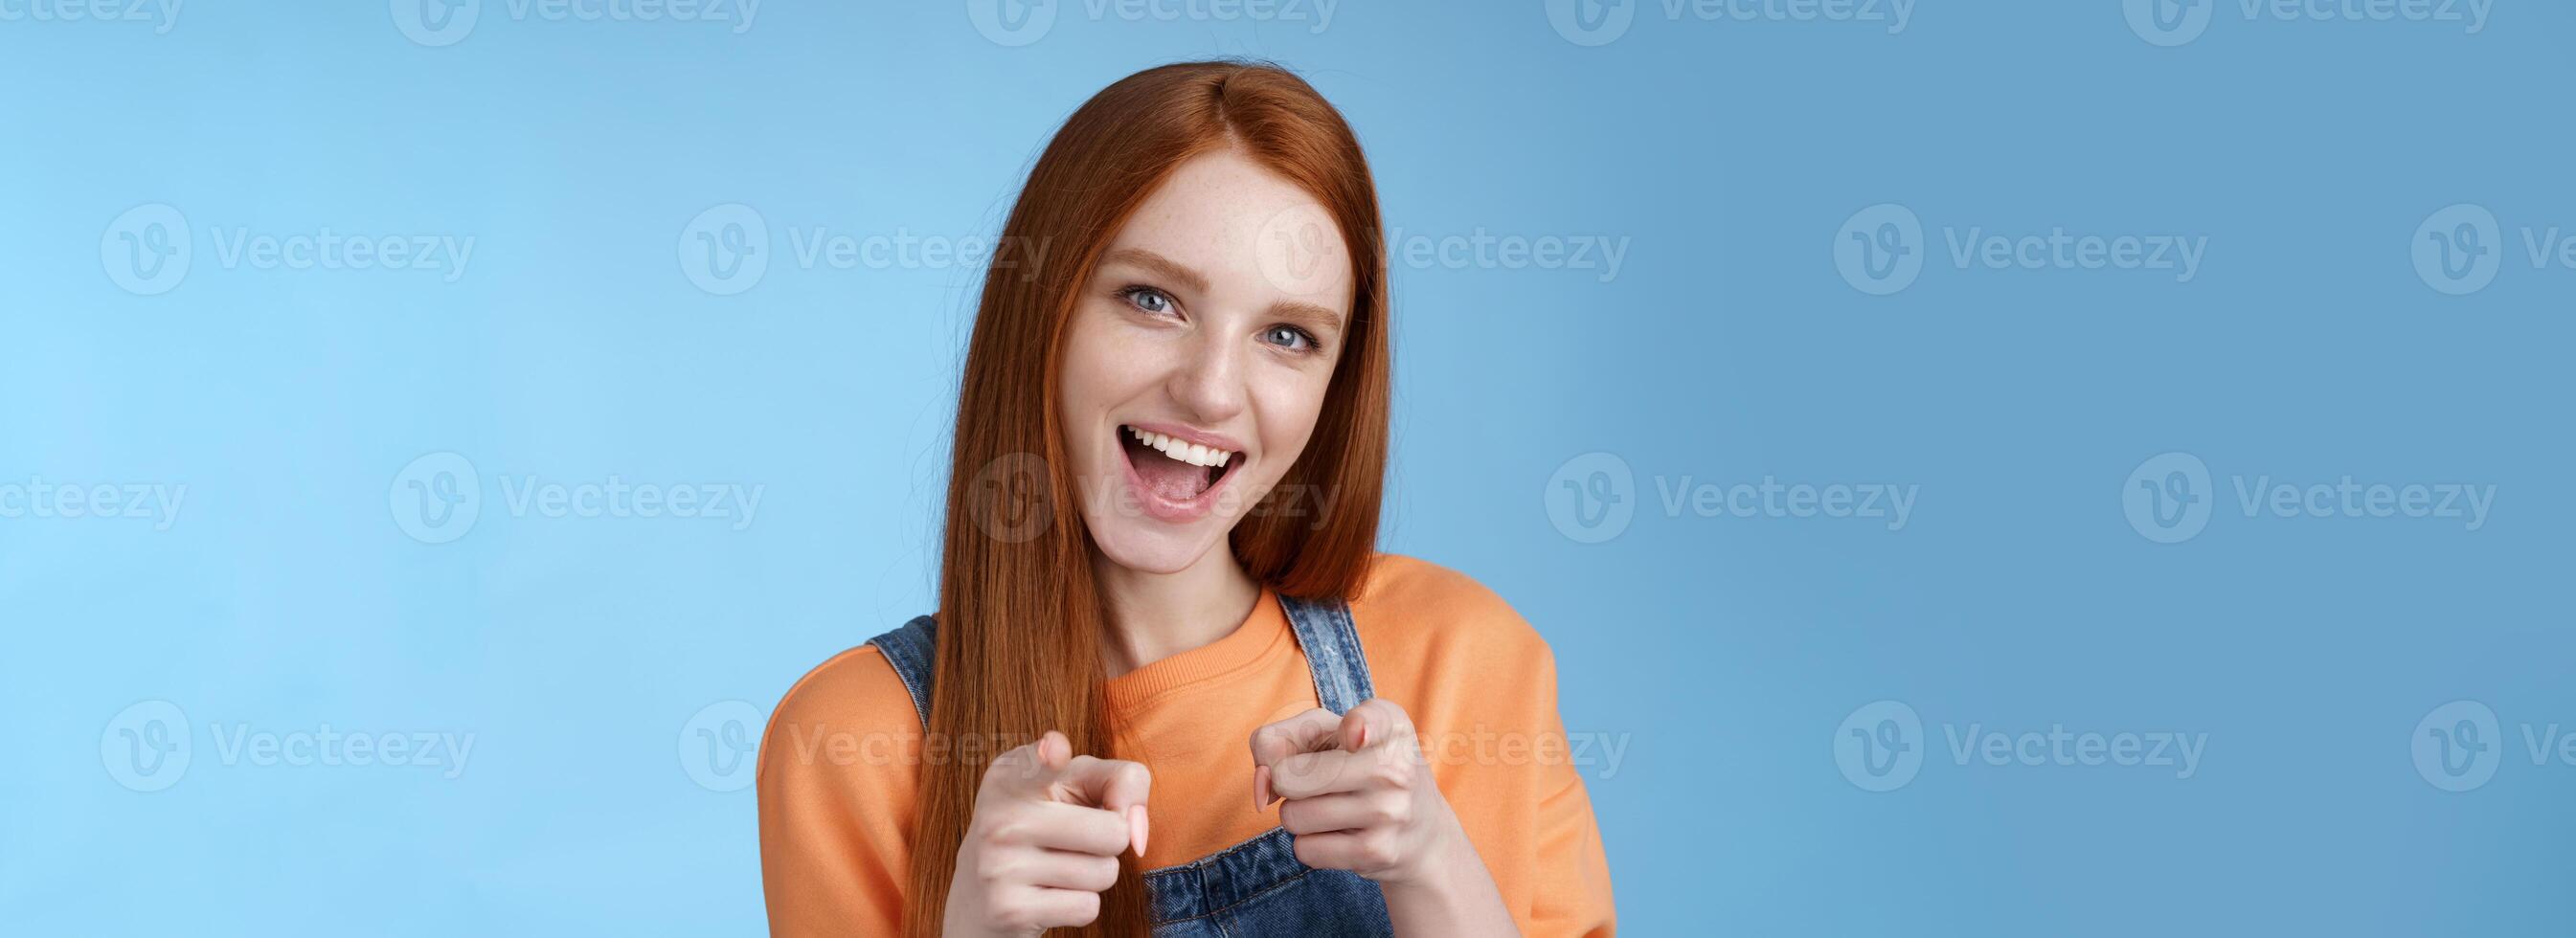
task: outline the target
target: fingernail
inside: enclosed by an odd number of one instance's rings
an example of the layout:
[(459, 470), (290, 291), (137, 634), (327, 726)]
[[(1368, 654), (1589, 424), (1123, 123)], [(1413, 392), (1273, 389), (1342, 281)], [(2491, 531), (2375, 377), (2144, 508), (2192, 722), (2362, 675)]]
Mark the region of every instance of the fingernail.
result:
[(1352, 750), (1363, 749), (1367, 744), (1367, 725), (1363, 723), (1353, 731)]
[(1145, 808), (1141, 805), (1128, 808), (1132, 840), (1136, 856), (1141, 860), (1145, 853), (1148, 841), (1149, 827)]
[(1270, 769), (1266, 766), (1256, 766), (1253, 790), (1253, 802), (1256, 812), (1260, 811), (1266, 807), (1269, 801), (1269, 777)]

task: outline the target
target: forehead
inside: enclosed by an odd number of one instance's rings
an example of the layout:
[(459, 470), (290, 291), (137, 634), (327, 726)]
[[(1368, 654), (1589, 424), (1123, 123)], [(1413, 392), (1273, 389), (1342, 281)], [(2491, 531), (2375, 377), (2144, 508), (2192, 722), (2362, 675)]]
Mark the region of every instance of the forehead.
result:
[(1251, 161), (1237, 150), (1226, 148), (1197, 156), (1177, 167), (1147, 198), (1113, 239), (1110, 249), (1142, 249), (1194, 270), (1207, 279), (1211, 295), (1221, 300), (1261, 304), (1285, 300), (1309, 301), (1347, 315), (1353, 281), (1352, 266), (1341, 232), (1320, 202), (1290, 180)]

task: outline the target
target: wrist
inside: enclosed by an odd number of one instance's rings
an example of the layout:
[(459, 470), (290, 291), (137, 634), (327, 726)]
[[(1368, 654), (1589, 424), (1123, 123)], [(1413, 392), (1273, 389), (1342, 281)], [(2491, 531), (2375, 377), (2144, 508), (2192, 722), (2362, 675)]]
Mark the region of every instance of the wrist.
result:
[(1381, 888), (1390, 893), (1406, 893), (1427, 896), (1454, 896), (1463, 891), (1461, 887), (1487, 875), (1471, 841), (1454, 818), (1445, 818), (1440, 835), (1432, 837), (1421, 857), (1398, 875), (1381, 881)]

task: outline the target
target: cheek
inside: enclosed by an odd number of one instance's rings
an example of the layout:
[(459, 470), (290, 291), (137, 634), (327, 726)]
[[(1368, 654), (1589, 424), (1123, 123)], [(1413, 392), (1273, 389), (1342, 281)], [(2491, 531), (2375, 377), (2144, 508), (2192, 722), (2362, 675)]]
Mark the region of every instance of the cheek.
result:
[(1069, 424), (1094, 422), (1119, 395), (1118, 383), (1122, 380), (1116, 346), (1100, 326), (1096, 316), (1077, 310), (1076, 319), (1066, 336), (1058, 390), (1058, 405)]
[(1331, 378), (1330, 370), (1281, 368), (1255, 382), (1251, 392), (1259, 418), (1259, 431), (1265, 449), (1272, 455), (1266, 475), (1275, 478), (1282, 476), (1301, 454), (1313, 431)]

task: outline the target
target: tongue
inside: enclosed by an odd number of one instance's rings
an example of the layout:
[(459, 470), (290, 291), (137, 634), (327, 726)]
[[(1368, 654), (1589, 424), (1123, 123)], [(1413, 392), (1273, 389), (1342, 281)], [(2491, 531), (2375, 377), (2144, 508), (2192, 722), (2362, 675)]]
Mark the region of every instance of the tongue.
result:
[(1156, 450), (1139, 446), (1130, 449), (1132, 463), (1148, 488), (1158, 497), (1174, 501), (1188, 501), (1205, 492), (1209, 486), (1208, 468), (1188, 464), (1171, 458)]

